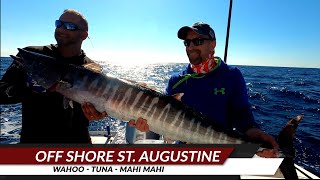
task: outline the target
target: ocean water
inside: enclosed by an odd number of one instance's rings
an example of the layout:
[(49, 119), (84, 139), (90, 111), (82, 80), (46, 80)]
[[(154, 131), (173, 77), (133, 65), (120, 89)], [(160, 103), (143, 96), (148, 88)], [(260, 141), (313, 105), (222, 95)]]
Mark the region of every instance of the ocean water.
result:
[[(296, 157), (295, 162), (306, 169), (319, 176), (320, 176), (320, 81), (320, 68), (300, 68), (278, 67), (246, 66), (237, 66), (242, 72), (246, 81), (250, 103), (251, 103), (256, 121), (261, 125), (262, 130), (276, 137), (288, 120), (300, 114), (304, 115), (304, 118), (299, 125), (294, 141), (296, 152)], [(150, 64), (125, 66), (118, 64), (112, 64), (105, 62), (98, 62), (104, 66), (104, 73), (108, 73), (118, 77), (146, 83), (163, 91), (168, 80), (171, 74), (179, 71), (187, 65), (186, 63)], [(19, 142), (19, 134), (21, 127), (21, 104), (14, 104), (12, 105), (0, 105), (1, 129), (0, 144), (14, 144)], [(108, 118), (90, 122), (90, 131), (101, 130), (105, 130), (108, 122), (113, 131), (118, 131), (123, 134), (125, 127), (125, 123), (109, 117)], [(13, 59), (6, 57), (1, 57), (0, 78), (3, 74), (11, 63)], [(115, 143), (127, 143), (121, 140)]]

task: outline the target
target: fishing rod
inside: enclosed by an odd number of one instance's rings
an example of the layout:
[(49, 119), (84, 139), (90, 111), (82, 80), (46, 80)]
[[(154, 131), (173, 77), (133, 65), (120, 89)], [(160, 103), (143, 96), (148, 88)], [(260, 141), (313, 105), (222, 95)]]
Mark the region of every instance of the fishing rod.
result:
[(228, 21), (227, 30), (226, 41), (225, 50), (224, 57), (224, 61), (227, 62), (227, 58), (228, 44), (229, 38), (230, 24), (231, 20), (232, 4), (232, 0), (230, 0), (229, 10)]

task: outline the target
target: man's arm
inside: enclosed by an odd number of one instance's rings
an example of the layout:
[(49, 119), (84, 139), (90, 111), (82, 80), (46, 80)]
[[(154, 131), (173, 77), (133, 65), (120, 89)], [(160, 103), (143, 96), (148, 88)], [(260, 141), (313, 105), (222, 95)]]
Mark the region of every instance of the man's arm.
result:
[[(89, 120), (96, 120), (104, 118), (108, 116), (109, 115), (105, 112), (101, 112), (101, 113), (95, 109), (95, 108), (91, 103), (85, 102), (81, 105), (81, 107), (85, 117)], [(86, 68), (98, 73), (102, 73), (103, 69), (101, 65), (95, 62), (86, 56), (85, 61), (87, 61), (87, 63), (83, 65)]]
[(273, 151), (275, 158), (278, 154), (278, 152), (279, 146), (275, 139), (270, 135), (257, 128), (251, 128), (246, 131), (246, 134), (250, 139), (259, 141), (268, 143), (273, 146)]
[(235, 117), (236, 121), (235, 123), (239, 129), (245, 132), (245, 133), (251, 140), (256, 141), (264, 142), (270, 144), (274, 149), (274, 153), (278, 155), (278, 150), (279, 146), (275, 139), (270, 135), (260, 129), (259, 128), (257, 123), (255, 122), (249, 101), (246, 84), (241, 72), (237, 69), (236, 72), (238, 78), (236, 78), (238, 87), (236, 89), (239, 90), (235, 92), (234, 98), (236, 101), (234, 102), (234, 106), (233, 108), (236, 113), (235, 114), (239, 117)]
[(252, 112), (247, 93), (247, 89), (245, 81), (243, 76), (240, 70), (236, 69), (233, 73), (235, 82), (234, 85), (237, 86), (233, 88), (237, 91), (235, 91), (232, 97), (233, 103), (232, 107), (234, 123), (238, 131), (239, 131), (246, 134), (249, 138), (250, 139), (254, 141), (258, 141), (267, 143), (273, 146), (275, 154), (278, 154), (278, 148), (279, 148), (278, 144), (274, 138), (270, 135), (262, 131), (258, 126), (254, 119), (253, 112)]

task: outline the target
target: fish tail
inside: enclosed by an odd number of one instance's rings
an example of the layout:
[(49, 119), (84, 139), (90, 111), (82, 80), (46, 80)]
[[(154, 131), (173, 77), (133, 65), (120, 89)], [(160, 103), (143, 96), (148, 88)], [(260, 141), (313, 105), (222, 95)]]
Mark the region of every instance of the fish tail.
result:
[(295, 154), (295, 150), (293, 142), (296, 130), (303, 117), (302, 115), (298, 115), (287, 122), (287, 123), (283, 128), (279, 134), (277, 139), (279, 146), (279, 147), (283, 152), (285, 154), (284, 159), (280, 165), (280, 169), (285, 179), (298, 179), (298, 177), (295, 166), (294, 165)]

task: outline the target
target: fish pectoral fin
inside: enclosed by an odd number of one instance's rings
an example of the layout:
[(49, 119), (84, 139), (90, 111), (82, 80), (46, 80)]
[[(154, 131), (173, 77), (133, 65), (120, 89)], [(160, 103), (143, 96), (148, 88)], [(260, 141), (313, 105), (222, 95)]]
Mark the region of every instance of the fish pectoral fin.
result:
[(73, 84), (69, 82), (62, 80), (61, 79), (58, 83), (58, 85), (61, 87), (59, 88), (68, 89), (73, 87)]
[(72, 88), (73, 85), (70, 83), (66, 81), (61, 80), (56, 82), (49, 88), (48, 87), (48, 91), (52, 92), (57, 90), (58, 89), (67, 89)]

